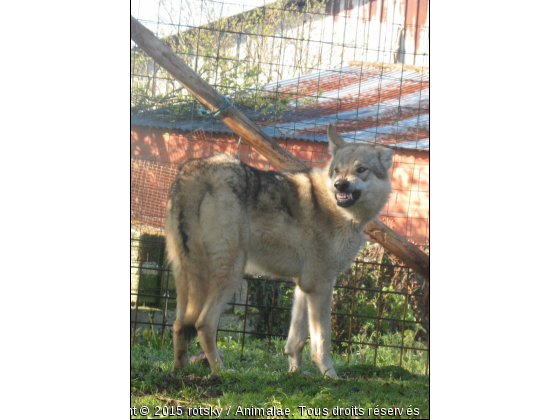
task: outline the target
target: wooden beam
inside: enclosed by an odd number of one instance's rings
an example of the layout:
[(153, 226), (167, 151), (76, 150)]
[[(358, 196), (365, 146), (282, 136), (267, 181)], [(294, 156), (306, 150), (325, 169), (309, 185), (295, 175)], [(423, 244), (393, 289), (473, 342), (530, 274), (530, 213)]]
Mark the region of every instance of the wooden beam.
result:
[[(166, 70), (200, 102), (211, 111), (215, 111), (223, 105), (225, 99), (195, 72), (166, 45), (151, 32), (131, 16), (131, 39), (141, 48), (157, 63)], [(217, 115), (227, 126), (240, 136), (277, 167), (286, 170), (299, 170), (308, 168), (304, 163), (300, 161), (281, 147), (234, 106)], [(376, 219), (366, 226), (366, 233), (399, 258), (408, 266), (429, 281), (429, 257), (418, 248), (380, 221)]]
[[(211, 111), (217, 111), (224, 103), (224, 98), (211, 86), (195, 72), (164, 43), (155, 37), (153, 33), (131, 16), (131, 38), (141, 48), (157, 63), (166, 70), (204, 106)], [(268, 136), (242, 113), (233, 106), (218, 115), (224, 123), (256, 149), (271, 162), (278, 167), (287, 170), (299, 170), (308, 168), (305, 164), (295, 158)]]
[(429, 281), (429, 256), (420, 249), (408, 241), (401, 235), (377, 219), (375, 219), (366, 226), (365, 232), (386, 249), (397, 256), (400, 259), (409, 267), (424, 278)]

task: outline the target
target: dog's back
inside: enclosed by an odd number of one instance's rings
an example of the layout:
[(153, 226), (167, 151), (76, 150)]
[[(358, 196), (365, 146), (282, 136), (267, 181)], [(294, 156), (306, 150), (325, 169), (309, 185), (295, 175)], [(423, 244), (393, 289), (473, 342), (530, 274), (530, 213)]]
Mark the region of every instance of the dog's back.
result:
[[(283, 242), (286, 246), (290, 231), (298, 232), (294, 218), (302, 213), (302, 206), (292, 177), (298, 174), (260, 171), (226, 155), (217, 155), (210, 158), (190, 160), (180, 168), (178, 176), (172, 187), (167, 207), (166, 234), (168, 255), (175, 277), (177, 293), (177, 319), (174, 325), (174, 338), (176, 350), (175, 368), (183, 366), (188, 356), (187, 348), (188, 342), (197, 331), (203, 347), (213, 347), (211, 326), (205, 335), (205, 324), (216, 325), (222, 307), (230, 297), (244, 274), (249, 255), (259, 255), (266, 250), (278, 252)], [(271, 257), (269, 266), (284, 267), (284, 275), (296, 274), (285, 265), (291, 254), (279, 259)], [(282, 239), (278, 238), (275, 231), (281, 235)]]

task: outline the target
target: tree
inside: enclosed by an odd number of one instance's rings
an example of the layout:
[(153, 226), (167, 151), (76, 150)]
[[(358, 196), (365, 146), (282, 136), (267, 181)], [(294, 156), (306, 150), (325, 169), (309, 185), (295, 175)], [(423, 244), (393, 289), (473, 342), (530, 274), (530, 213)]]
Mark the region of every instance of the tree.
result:
[[(200, 27), (195, 27), (164, 39), (181, 58), (203, 78), (232, 100), (237, 107), (250, 111), (258, 111), (259, 116), (271, 121), (280, 118), (296, 95), (290, 93), (263, 90), (263, 86), (272, 81), (309, 73), (320, 65), (320, 53), (311, 53), (307, 45), (315, 24), (320, 20), (324, 4), (317, 1), (302, 3), (285, 0), (280, 1), (226, 18), (219, 17), (216, 8), (208, 8), (204, 10), (206, 21), (212, 22)], [(199, 116), (203, 112), (191, 95), (138, 48), (132, 48), (131, 103), (133, 113), (157, 109), (174, 116), (187, 115)], [(298, 97), (304, 95), (305, 91), (300, 91)]]

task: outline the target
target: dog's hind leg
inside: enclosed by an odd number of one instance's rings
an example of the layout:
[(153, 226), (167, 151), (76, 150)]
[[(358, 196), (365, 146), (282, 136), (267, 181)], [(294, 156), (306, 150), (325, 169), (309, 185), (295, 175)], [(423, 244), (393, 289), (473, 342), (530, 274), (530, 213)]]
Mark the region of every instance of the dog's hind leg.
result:
[(185, 326), (183, 320), (186, 310), (186, 296), (184, 296), (179, 293), (177, 296), (177, 308), (176, 319), (173, 325), (174, 362), (173, 371), (185, 367), (188, 356), (188, 348), (189, 342), (188, 331), (185, 330)]
[(173, 325), (174, 361), (174, 366), (173, 371), (186, 367), (188, 360), (188, 346), (197, 333), (195, 323), (201, 311), (204, 298), (204, 290), (197, 273), (191, 271), (187, 275), (183, 269), (174, 270), (175, 274), (177, 297), (177, 302), (176, 319)]
[(223, 362), (219, 355), (216, 344), (217, 329), (221, 313), (227, 302), (231, 299), (243, 276), (247, 259), (248, 241), (249, 235), (247, 218), (236, 197), (228, 190), (222, 190), (221, 194), (215, 193), (216, 198), (210, 194), (203, 201), (201, 207), (201, 241), (204, 245), (206, 252), (206, 265), (208, 269), (207, 287), (203, 305), (195, 325), (202, 348), (210, 365), (213, 374), (218, 374), (223, 367)]
[(225, 305), (232, 297), (242, 278), (244, 268), (246, 259), (244, 255), (240, 255), (238, 261), (234, 266), (231, 274), (226, 277), (214, 277), (212, 286), (209, 290), (201, 313), (195, 325), (201, 346), (210, 365), (213, 374), (218, 375), (224, 366), (216, 345), (217, 330), (221, 313)]
[(287, 342), (285, 347), (284, 354), (288, 355), (289, 367), (289, 372), (295, 372), (300, 368), (302, 360), (302, 354), (307, 338), (309, 330), (308, 321), (307, 298), (304, 292), (296, 285), (294, 293), (294, 298), (291, 321)]

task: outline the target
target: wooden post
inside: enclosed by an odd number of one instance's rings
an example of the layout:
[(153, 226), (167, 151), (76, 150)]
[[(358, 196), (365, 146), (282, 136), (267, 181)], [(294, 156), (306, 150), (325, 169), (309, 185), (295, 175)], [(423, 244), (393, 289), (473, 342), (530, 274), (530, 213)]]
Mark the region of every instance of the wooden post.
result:
[(365, 232), (390, 252), (394, 254), (415, 272), (429, 281), (429, 256), (417, 247), (406, 240), (406, 238), (399, 234), (377, 219), (375, 219), (366, 226)]
[[(157, 63), (166, 70), (200, 102), (211, 111), (215, 111), (223, 105), (224, 98), (195, 72), (166, 45), (151, 32), (131, 16), (131, 38), (140, 47)], [(235, 107), (231, 107), (217, 116), (238, 135), (240, 136), (277, 167), (286, 170), (298, 170), (307, 169), (307, 166), (281, 147)], [(429, 281), (429, 257), (418, 248), (380, 221), (376, 219), (366, 226), (366, 232), (389, 251), (393, 253), (418, 274)]]

